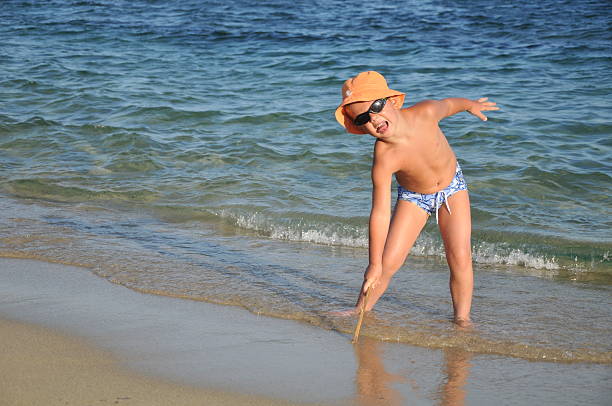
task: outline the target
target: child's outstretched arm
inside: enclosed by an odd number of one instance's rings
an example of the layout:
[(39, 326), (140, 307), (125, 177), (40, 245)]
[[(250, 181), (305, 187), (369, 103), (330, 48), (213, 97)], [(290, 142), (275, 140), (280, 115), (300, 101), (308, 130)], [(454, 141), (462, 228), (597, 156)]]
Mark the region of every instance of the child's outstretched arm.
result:
[(484, 97), (477, 100), (472, 100), (464, 98), (448, 98), (440, 100), (428, 100), (420, 103), (424, 109), (438, 121), (439, 121), (446, 117), (465, 111), (479, 118), (484, 121), (487, 121), (487, 117), (482, 113), (485, 111), (499, 110), (495, 102), (488, 101), (488, 98)]
[(385, 160), (377, 159), (376, 149), (372, 171), (372, 182), (373, 186), (372, 195), (372, 206), (369, 223), (369, 264), (364, 275), (364, 282), (362, 286), (362, 294), (366, 293), (370, 286), (374, 287), (377, 285), (382, 273), (382, 258), (390, 222), (391, 214), (391, 205), (390, 192), (392, 175), (394, 171)]

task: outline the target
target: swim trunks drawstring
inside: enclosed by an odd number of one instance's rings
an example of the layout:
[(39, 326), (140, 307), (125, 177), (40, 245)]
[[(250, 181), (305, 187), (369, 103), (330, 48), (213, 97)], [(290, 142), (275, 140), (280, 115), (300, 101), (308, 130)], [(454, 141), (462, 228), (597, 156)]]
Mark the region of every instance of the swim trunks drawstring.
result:
[[(438, 219), (438, 212), (440, 207), (444, 204), (448, 210), (449, 214), (452, 214), (450, 208), (448, 204), (448, 198), (447, 194), (445, 190), (444, 190), (437, 192), (435, 197), (436, 205), (436, 223), (439, 224)], [(439, 199), (440, 196), (443, 199)]]

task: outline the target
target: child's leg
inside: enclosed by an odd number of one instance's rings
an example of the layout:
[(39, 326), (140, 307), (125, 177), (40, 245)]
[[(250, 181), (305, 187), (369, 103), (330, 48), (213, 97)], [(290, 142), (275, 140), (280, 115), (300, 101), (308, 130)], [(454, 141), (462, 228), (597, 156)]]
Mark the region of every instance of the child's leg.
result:
[(447, 261), (450, 269), (450, 289), (453, 302), (455, 321), (469, 321), (473, 287), (473, 276), (471, 250), (471, 220), (469, 196), (467, 190), (462, 190), (449, 197), (448, 201), (452, 214), (448, 212), (445, 206), (439, 208), (439, 227), (444, 243)]
[[(383, 254), (382, 263), (383, 269), (381, 279), (375, 288), (371, 288), (369, 293), (367, 310), (371, 310), (374, 305), (386, 290), (392, 277), (395, 273), (403, 264), (409, 252), (426, 222), (428, 218), (428, 214), (422, 209), (411, 202), (399, 200), (396, 205), (395, 211), (391, 220)], [(357, 309), (359, 309), (364, 296), (361, 293), (357, 303)]]

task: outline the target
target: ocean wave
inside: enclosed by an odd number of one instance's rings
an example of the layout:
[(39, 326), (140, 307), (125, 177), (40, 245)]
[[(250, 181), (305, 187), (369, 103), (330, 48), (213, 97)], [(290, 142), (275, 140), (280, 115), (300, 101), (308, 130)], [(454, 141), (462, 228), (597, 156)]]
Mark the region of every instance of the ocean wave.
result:
[[(589, 254), (573, 254), (581, 244), (575, 241), (570, 241), (554, 246), (543, 243), (529, 245), (528, 240), (542, 240), (536, 236), (526, 236), (509, 233), (504, 241), (503, 236), (498, 236), (490, 240), (487, 232), (481, 233), (475, 231), (473, 238), (472, 254), (474, 263), (485, 265), (500, 265), (518, 267), (535, 270), (545, 271), (542, 275), (550, 277), (558, 275), (559, 270), (576, 272), (593, 271), (599, 270), (607, 274), (610, 259), (609, 252), (604, 247)], [(350, 219), (329, 217), (324, 219), (320, 216), (296, 218), (283, 221), (281, 217), (261, 212), (244, 213), (226, 209), (212, 210), (212, 213), (235, 226), (273, 239), (360, 248), (368, 248), (368, 238), (367, 219)], [(411, 251), (411, 256), (445, 258), (444, 245), (436, 231), (424, 230), (417, 240)]]
[(290, 220), (280, 223), (277, 217), (269, 216), (260, 212), (246, 213), (240, 213), (225, 209), (211, 211), (223, 219), (228, 220), (234, 225), (241, 228), (257, 232), (262, 235), (275, 239), (282, 240), (305, 242), (328, 245), (338, 245), (350, 247), (367, 247), (367, 230), (363, 227), (344, 224), (340, 221), (330, 222), (322, 222), (315, 219), (300, 219)]
[(516, 265), (528, 268), (548, 270), (555, 271), (561, 268), (557, 258), (541, 254), (532, 254), (518, 248), (509, 248), (506, 243), (501, 247), (497, 244), (485, 242), (479, 242), (473, 249), (473, 258), (476, 263), (487, 264), (491, 264)]
[(99, 190), (58, 184), (51, 180), (47, 179), (19, 179), (6, 182), (5, 189), (10, 193), (21, 198), (29, 198), (59, 202), (113, 201), (151, 202), (157, 199), (157, 194), (151, 191), (142, 189), (136, 190)]

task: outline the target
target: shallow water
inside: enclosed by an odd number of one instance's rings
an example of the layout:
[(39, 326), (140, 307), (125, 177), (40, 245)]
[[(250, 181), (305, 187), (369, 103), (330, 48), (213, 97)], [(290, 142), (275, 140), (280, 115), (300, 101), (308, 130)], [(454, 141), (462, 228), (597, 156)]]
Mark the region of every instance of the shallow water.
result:
[(431, 220), (363, 334), (433, 347), (455, 347), (534, 359), (611, 362), (610, 182), (611, 178), (610, 72), (611, 12), (608, 2), (543, 2), (518, 8), (502, 2), (471, 2), (468, 6), (447, 2), (416, 2), (403, 8), (376, 1), (350, 6), (342, 2), (268, 2), (259, 5), (237, 2), (46, 2), (44, 6), (15, 0), (1, 9), (3, 46), (0, 109), (0, 254), (41, 258), (86, 265), (99, 275), (138, 290), (242, 306), (256, 312), (305, 321), (326, 328), (351, 331), (353, 321), (333, 319), (325, 312), (352, 305), (367, 259), (367, 220), (370, 194), (369, 171), (372, 139), (344, 134), (332, 116), (343, 80), (368, 68), (384, 72), (392, 88), (407, 92), (407, 105), (426, 98), (489, 96), (503, 107), (484, 123), (464, 114), (441, 123), (464, 169), (473, 204), (473, 245), (477, 282), (474, 304), (475, 333), (456, 332), (448, 322), (451, 310), (442, 244)]
[(152, 295), (142, 295), (105, 282), (83, 269), (37, 261), (0, 258), (0, 326), (4, 317), (43, 326), (85, 338), (89, 342), (113, 353), (130, 369), (194, 386), (267, 396), (332, 406), (469, 405), (514, 404), (563, 405), (608, 405), (611, 392), (609, 364), (535, 362), (501, 356), (476, 354), (456, 348), (434, 350), (361, 337), (356, 345), (351, 345), (350, 336), (284, 320), (249, 315), (239, 309)]

